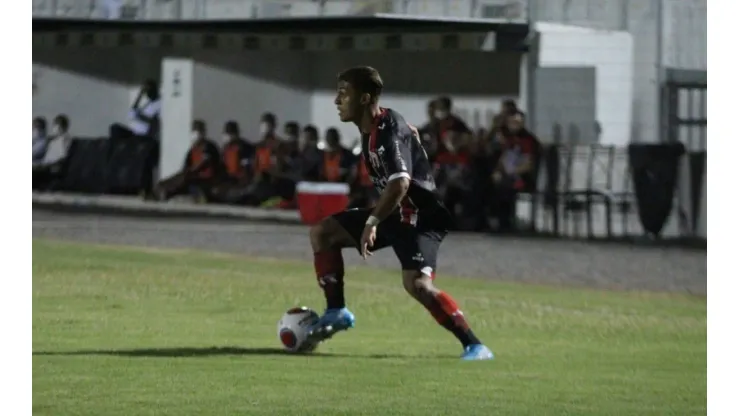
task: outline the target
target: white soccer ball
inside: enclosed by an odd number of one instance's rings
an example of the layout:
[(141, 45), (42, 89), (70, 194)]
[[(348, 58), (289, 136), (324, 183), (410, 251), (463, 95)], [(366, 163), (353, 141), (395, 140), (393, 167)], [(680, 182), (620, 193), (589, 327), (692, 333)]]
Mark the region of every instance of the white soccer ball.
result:
[(311, 352), (317, 347), (318, 343), (311, 342), (307, 341), (308, 332), (312, 326), (318, 322), (320, 316), (313, 310), (305, 306), (292, 308), (287, 311), (278, 322), (277, 327), (278, 337), (285, 351), (293, 353), (304, 353)]

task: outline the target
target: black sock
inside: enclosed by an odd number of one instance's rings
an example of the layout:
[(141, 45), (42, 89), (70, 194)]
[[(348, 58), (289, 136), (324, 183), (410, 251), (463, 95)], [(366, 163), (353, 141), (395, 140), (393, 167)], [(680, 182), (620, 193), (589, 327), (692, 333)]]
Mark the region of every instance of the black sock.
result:
[(314, 254), (314, 261), (317, 280), (325, 295), (328, 309), (336, 309), (345, 307), (343, 274), (344, 274), (344, 267), (343, 258), (340, 250), (332, 250), (320, 252)]
[(450, 319), (441, 324), (443, 327), (453, 333), (453, 334), (461, 343), (465, 348), (469, 345), (481, 344), (481, 342), (475, 335), (471, 329), (465, 329), (458, 325), (456, 325), (452, 319)]

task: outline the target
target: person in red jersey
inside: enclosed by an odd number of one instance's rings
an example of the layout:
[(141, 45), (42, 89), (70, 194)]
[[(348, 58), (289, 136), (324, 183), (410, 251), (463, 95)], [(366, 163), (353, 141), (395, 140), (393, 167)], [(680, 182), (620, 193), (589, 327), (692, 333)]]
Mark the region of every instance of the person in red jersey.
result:
[(356, 123), (362, 136), (362, 155), (371, 180), (380, 195), (374, 208), (348, 210), (326, 218), (311, 228), (310, 234), (317, 280), (325, 295), (327, 302), (326, 312), (310, 332), (310, 338), (315, 341), (324, 341), (336, 333), (354, 327), (355, 317), (346, 307), (344, 293), (344, 264), (341, 249), (355, 247), (365, 259), (374, 251), (391, 246), (401, 264), (403, 285), (407, 292), (427, 309), (437, 322), (456, 336), (463, 346), (462, 359), (467, 360), (493, 359), (493, 353), (476, 337), (454, 299), (434, 285), (438, 249), (448, 231), (452, 217), (437, 196), (432, 170), (416, 129), (408, 124), (399, 112), (378, 106), (383, 84), (379, 72), (372, 67), (353, 67), (339, 74), (335, 102), (341, 121)]

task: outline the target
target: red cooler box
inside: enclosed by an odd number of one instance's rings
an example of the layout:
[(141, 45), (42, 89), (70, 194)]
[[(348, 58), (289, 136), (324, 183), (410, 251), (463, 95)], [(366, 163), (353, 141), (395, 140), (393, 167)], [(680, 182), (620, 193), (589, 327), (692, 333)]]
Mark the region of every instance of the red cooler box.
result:
[(302, 221), (306, 224), (313, 224), (317, 223), (326, 217), (341, 211), (345, 210), (349, 202), (349, 195), (350, 189), (348, 184), (344, 183), (328, 183), (306, 182), (298, 182), (296, 190), (298, 206)]

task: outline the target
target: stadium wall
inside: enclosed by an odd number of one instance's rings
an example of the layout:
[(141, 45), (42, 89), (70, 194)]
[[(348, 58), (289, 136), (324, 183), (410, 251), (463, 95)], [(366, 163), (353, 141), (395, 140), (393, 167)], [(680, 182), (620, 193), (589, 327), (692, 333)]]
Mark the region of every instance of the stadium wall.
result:
[[(598, 143), (606, 145), (626, 146), (630, 141), (632, 125), (633, 86), (633, 38), (628, 32), (608, 31), (549, 23), (537, 23), (535, 28), (540, 38), (537, 44), (539, 48), (536, 54), (538, 66), (542, 68), (557, 67), (590, 67), (596, 70), (595, 94), (596, 102), (596, 120), (599, 124), (601, 132)], [(544, 101), (553, 103), (558, 108), (566, 108), (570, 111), (578, 111), (578, 103), (563, 102), (569, 98), (565, 93), (561, 98), (540, 97)], [(548, 120), (554, 122), (564, 122), (567, 117), (550, 117), (538, 113), (537, 120)], [(582, 132), (582, 136), (589, 137), (591, 132)], [(546, 130), (539, 133), (546, 135)]]
[[(115, 122), (124, 122), (131, 104), (143, 80), (148, 77), (156, 78), (159, 73), (161, 57), (150, 51), (132, 51), (125, 48), (88, 50), (76, 49), (34, 48), (32, 68), (33, 74), (33, 90), (32, 109), (34, 116), (43, 116), (49, 119), (60, 113), (66, 113), (71, 119), (73, 132), (77, 135), (87, 137), (97, 137), (107, 135), (109, 125)], [(128, 58), (134, 54), (138, 57), (133, 60)]]
[(294, 120), (302, 124), (313, 123), (322, 130), (332, 126), (340, 128), (345, 144), (352, 144), (357, 137), (356, 128), (338, 123), (333, 102), (336, 72), (351, 65), (370, 64), (381, 70), (388, 89), (383, 103), (404, 112), (413, 124), (426, 122), (426, 102), (439, 94), (447, 94), (454, 98), (456, 111), (473, 127), (487, 127), (504, 97), (520, 98), (520, 54), (467, 51), (443, 52), (389, 52), (359, 51), (339, 53), (321, 52), (242, 51), (238, 53), (200, 50), (192, 54), (167, 52), (153, 48), (70, 48), (58, 50), (46, 47), (33, 49), (34, 77), (33, 114), (49, 117), (61, 112), (69, 114), (75, 135), (94, 137), (107, 134), (108, 126), (114, 122), (123, 122), (140, 83), (147, 78), (161, 78), (161, 63), (165, 56), (193, 59), (197, 64), (194, 71), (193, 117), (206, 119), (213, 137), (218, 139), (221, 127), (226, 120), (233, 119), (239, 122), (246, 137), (256, 138), (260, 114), (267, 110), (276, 113), (281, 121)]

